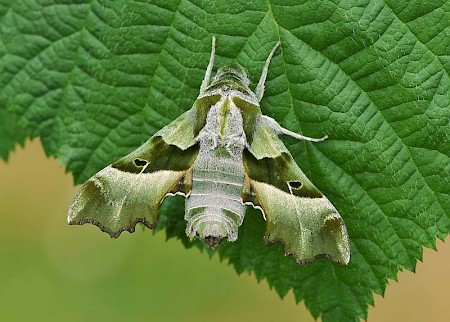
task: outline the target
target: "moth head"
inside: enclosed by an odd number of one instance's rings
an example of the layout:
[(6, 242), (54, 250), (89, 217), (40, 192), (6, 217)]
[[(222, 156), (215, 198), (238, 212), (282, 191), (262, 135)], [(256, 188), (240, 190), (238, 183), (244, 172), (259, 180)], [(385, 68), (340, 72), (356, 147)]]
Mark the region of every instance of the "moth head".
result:
[(219, 80), (219, 79), (232, 78), (236, 79), (238, 81), (246, 86), (249, 86), (250, 82), (246, 72), (241, 66), (237, 65), (228, 65), (230, 66), (225, 66), (219, 69), (216, 74), (213, 80), (213, 82)]

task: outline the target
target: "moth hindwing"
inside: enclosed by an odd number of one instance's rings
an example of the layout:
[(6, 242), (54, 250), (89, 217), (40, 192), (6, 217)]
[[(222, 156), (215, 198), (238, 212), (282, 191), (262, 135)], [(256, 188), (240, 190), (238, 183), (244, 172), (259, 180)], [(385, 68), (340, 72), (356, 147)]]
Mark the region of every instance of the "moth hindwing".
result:
[(264, 95), (264, 86), (270, 61), (279, 43), (271, 50), (264, 66), (260, 80), (254, 92), (249, 87), (249, 79), (242, 68), (230, 66), (220, 68), (210, 81), (215, 55), (215, 38), (213, 37), (211, 56), (199, 95), (192, 108), (155, 134), (139, 148), (103, 169), (88, 180), (81, 188), (69, 209), (68, 218), (69, 224), (93, 223), (113, 237), (117, 237), (125, 230), (133, 232), (137, 223), (141, 222), (149, 228), (155, 227), (158, 220), (158, 209), (165, 196), (173, 194), (182, 194), (186, 197), (185, 218), (187, 222), (186, 233), (191, 239), (197, 237), (213, 248), (224, 240), (233, 241), (238, 238), (238, 228), (243, 222), (247, 204), (261, 210), (267, 223), (265, 238), (268, 243), (282, 241), (286, 254), (292, 254), (300, 265), (323, 256), (345, 265), (349, 262), (350, 250), (346, 227), (340, 215), (330, 202), (311, 182), (300, 169), (278, 136), (284, 134), (302, 140), (316, 142), (325, 140), (326, 136), (320, 139), (309, 138), (284, 129), (273, 119), (262, 114), (259, 103)]

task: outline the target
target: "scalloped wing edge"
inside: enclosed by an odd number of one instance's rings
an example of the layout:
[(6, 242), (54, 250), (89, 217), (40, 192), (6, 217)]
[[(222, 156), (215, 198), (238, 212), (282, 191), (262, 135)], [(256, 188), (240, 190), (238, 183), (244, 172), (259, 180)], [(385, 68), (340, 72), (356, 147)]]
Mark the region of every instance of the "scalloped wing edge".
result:
[(311, 198), (295, 196), (287, 193), (266, 183), (250, 180), (251, 188), (254, 192), (254, 197), (251, 203), (254, 207), (261, 210), (267, 223), (265, 238), (266, 244), (270, 245), (280, 241), (284, 245), (285, 255), (293, 255), (297, 263), (301, 265), (324, 257), (341, 264), (348, 264), (350, 257), (350, 248), (346, 226), (341, 216), (325, 196), (318, 198)]
[(68, 224), (73, 225), (82, 225), (86, 223), (94, 224), (113, 238), (117, 238), (123, 231), (134, 232), (139, 221), (152, 230), (158, 224), (158, 210), (162, 201), (192, 169), (181, 171), (162, 170), (151, 173), (132, 173), (119, 170), (110, 165), (99, 172), (85, 182), (71, 204), (68, 214)]

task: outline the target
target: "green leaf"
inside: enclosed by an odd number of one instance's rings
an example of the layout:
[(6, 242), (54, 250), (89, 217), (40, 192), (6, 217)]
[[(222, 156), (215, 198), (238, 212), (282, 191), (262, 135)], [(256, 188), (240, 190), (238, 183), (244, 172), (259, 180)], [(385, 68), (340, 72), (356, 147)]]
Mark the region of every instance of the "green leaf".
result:
[(12, 151), (17, 143), (23, 145), (26, 136), (25, 132), (17, 123), (17, 118), (14, 113), (12, 113), (4, 109), (0, 109), (0, 158), (7, 160), (10, 152)]
[[(299, 268), (291, 257), (284, 257), (281, 245), (267, 247), (263, 244), (264, 222), (259, 211), (249, 210), (237, 242), (219, 247), (219, 256), (229, 260), (238, 272), (252, 271), (259, 280), (265, 278), (282, 297), (292, 289), (298, 301), (304, 300), (314, 317), (322, 316), (322, 321), (354, 321), (366, 317), (368, 304), (373, 304), (373, 292), (383, 295), (388, 280), (404, 268), (413, 270), (424, 246), (434, 248), (436, 238), (444, 239), (450, 230), (450, 125), (450, 2), (443, 0), (426, 1), (255, 1), (251, 2), (162, 0), (158, 1), (26, 1), (4, 0), (0, 7), (0, 155), (5, 159), (10, 150), (25, 137), (40, 137), (47, 154), (63, 160), (79, 184), (105, 166), (139, 146), (152, 134), (193, 105), (208, 61), (212, 34), (217, 36), (216, 68), (235, 61), (247, 69), (254, 85), (259, 77), (264, 60), (275, 42), (281, 40), (282, 48), (271, 63), (262, 110), (290, 130), (314, 137), (329, 136), (329, 140), (321, 144), (301, 143), (287, 138), (285, 142), (302, 169), (336, 207), (346, 223), (351, 241), (352, 258), (347, 267), (323, 259)], [(168, 236), (181, 238), (187, 245), (182, 211), (171, 211), (180, 200), (172, 197), (161, 210), (160, 229), (165, 226)]]

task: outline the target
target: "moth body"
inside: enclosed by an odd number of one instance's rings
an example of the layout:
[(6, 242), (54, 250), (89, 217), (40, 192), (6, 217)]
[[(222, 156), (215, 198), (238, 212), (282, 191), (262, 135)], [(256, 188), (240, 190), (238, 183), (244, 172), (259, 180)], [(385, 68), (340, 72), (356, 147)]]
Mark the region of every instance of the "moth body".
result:
[(261, 77), (254, 92), (249, 87), (249, 80), (243, 68), (230, 66), (220, 68), (210, 83), (215, 54), (215, 38), (213, 38), (211, 57), (200, 89), (200, 93), (192, 108), (161, 129), (139, 148), (97, 173), (84, 184), (69, 209), (68, 218), (69, 224), (93, 223), (113, 237), (117, 237), (125, 230), (133, 232), (138, 221), (153, 229), (158, 223), (158, 209), (165, 196), (181, 194), (187, 198), (185, 207), (186, 233), (191, 239), (198, 237), (211, 247), (219, 245), (223, 240), (234, 241), (238, 238), (238, 229), (243, 223), (247, 204), (262, 211), (266, 224), (265, 240), (269, 244), (280, 241), (284, 244), (285, 254), (292, 254), (299, 265), (324, 256), (343, 265), (350, 261), (350, 248), (346, 227), (340, 214), (323, 194), (315, 187), (298, 166), (278, 135), (283, 134), (308, 142), (319, 142), (325, 140), (326, 136), (319, 139), (311, 138), (284, 129), (276, 120), (262, 114), (259, 103), (264, 95), (264, 86), (270, 61), (279, 43), (271, 51), (265, 63)]
[(245, 207), (241, 198), (244, 182), (243, 152), (246, 140), (243, 128), (243, 121), (241, 113), (232, 100), (233, 90), (226, 88), (222, 88), (221, 99), (209, 109), (205, 125), (198, 135), (199, 153), (193, 165), (192, 190), (186, 201), (186, 207), (185, 218), (187, 222), (186, 234), (191, 238), (197, 236), (210, 246), (216, 246), (226, 239), (233, 241), (237, 239), (238, 233), (238, 227), (242, 224), (245, 213)]

